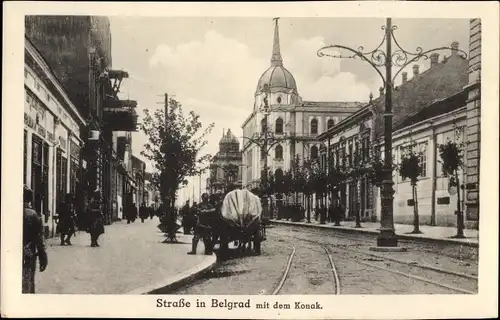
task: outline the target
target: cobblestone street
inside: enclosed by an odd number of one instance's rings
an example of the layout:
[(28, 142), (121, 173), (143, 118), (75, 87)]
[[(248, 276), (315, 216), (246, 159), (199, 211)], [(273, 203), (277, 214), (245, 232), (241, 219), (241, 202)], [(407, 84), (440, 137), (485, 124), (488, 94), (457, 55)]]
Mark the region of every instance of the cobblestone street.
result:
[[(440, 244), (420, 243), (416, 241), (400, 243), (409, 251), (394, 253), (373, 253), (368, 250), (375, 242), (374, 236), (369, 234), (352, 234), (348, 235), (328, 230), (311, 230), (303, 227), (285, 226), (274, 226), (268, 230), (268, 240), (262, 244), (262, 256), (243, 256), (223, 262), (204, 278), (190, 285), (170, 293), (179, 294), (333, 294), (338, 285), (341, 294), (444, 294), (477, 293), (477, 273), (478, 269), (477, 248), (467, 247), (448, 243)], [(339, 279), (337, 284), (326, 251), (331, 255)], [(288, 276), (277, 291), (286, 269), (289, 269)], [(293, 262), (289, 263), (293, 251)]]
[[(159, 222), (157, 218), (142, 223), (138, 220), (129, 225), (124, 222), (116, 222), (110, 226), (106, 226), (105, 233), (99, 240), (101, 246), (97, 248), (90, 247), (90, 236), (84, 232), (78, 232), (72, 240), (73, 246), (59, 246), (59, 238), (52, 238), (47, 241), (49, 261), (48, 267), (44, 273), (37, 273), (36, 280), (36, 287), (37, 293), (64, 294), (123, 294), (145, 286), (152, 285), (170, 277), (177, 275), (203, 262), (208, 257), (201, 254), (192, 256), (186, 254), (190, 249), (191, 236), (178, 234), (179, 244), (161, 243), (166, 239), (156, 226)], [(198, 252), (203, 252), (203, 244), (199, 245)]]

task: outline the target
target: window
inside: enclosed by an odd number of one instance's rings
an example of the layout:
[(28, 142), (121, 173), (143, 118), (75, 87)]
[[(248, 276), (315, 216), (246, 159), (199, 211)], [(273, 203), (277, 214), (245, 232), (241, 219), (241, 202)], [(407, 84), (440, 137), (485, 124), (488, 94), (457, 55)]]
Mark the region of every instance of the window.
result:
[(261, 160), (264, 160), (266, 156), (266, 151), (264, 147), (261, 147), (261, 153), (260, 151), (261, 156)]
[[(419, 153), (420, 157), (420, 164), (422, 168), (422, 172), (420, 176), (421, 178), (427, 176), (427, 142), (422, 142), (420, 143), (415, 143), (411, 146), (409, 145), (402, 147), (399, 148), (399, 154), (394, 154), (397, 160), (397, 164), (400, 164), (401, 159), (400, 161), (401, 156), (406, 154), (410, 151), (410, 147), (414, 152)], [(401, 179), (400, 182), (403, 179), (398, 175)], [(393, 152), (397, 152), (396, 150)]]
[(276, 118), (275, 126), (275, 130), (276, 134), (283, 134), (283, 122), (282, 118), (278, 118), (277, 120)]
[(278, 96), (277, 101), (278, 104), (281, 104), (282, 101), (282, 97), (280, 96)]
[(420, 157), (420, 161), (422, 169), (421, 177), (426, 177), (427, 175), (427, 142), (424, 142), (419, 144)]
[(353, 154), (353, 145), (351, 144), (349, 144), (348, 149), (348, 165), (351, 166), (352, 166)]
[(318, 147), (316, 146), (312, 146), (311, 149), (311, 158), (313, 159), (317, 159), (318, 155)]
[(335, 123), (333, 119), (329, 119), (327, 123), (327, 129), (329, 129), (333, 127)]
[(311, 120), (310, 127), (310, 133), (313, 134), (317, 134), (318, 132), (318, 120), (314, 118), (314, 119)]
[(23, 183), (26, 184), (27, 176), (27, 132), (28, 131), (24, 130), (24, 147), (23, 168)]
[(283, 158), (283, 147), (281, 145), (277, 145), (275, 148), (275, 159), (280, 160), (284, 159)]
[(24, 69), (24, 77), (27, 78), (28, 78), (28, 73), (27, 69)]

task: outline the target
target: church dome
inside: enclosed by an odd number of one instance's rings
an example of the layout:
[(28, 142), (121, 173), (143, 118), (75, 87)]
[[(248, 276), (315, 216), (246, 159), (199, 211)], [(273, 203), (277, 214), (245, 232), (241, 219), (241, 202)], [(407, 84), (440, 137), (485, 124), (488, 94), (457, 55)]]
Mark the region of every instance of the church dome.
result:
[(223, 136), (220, 140), (219, 144), (238, 144), (239, 146), (239, 142), (238, 140), (231, 131), (232, 130), (228, 129), (227, 133), (223, 135)]
[(273, 47), (271, 61), (271, 65), (261, 76), (258, 82), (256, 90), (256, 95), (263, 91), (266, 85), (271, 92), (278, 91), (284, 91), (288, 93), (297, 93), (297, 88), (295, 80), (293, 76), (283, 65), (283, 61), (280, 50), (279, 32), (278, 25), (278, 18), (274, 18), (275, 22), (276, 22), (274, 32)]
[(281, 65), (273, 65), (265, 71), (260, 78), (257, 85), (256, 94), (262, 91), (266, 85), (271, 89), (284, 89), (284, 90), (296, 92), (297, 88), (295, 80), (293, 76), (286, 68)]

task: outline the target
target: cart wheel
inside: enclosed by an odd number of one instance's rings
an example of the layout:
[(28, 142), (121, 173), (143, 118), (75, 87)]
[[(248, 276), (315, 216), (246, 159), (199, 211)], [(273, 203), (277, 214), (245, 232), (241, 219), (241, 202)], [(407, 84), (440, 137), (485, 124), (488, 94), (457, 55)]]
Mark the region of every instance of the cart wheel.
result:
[(254, 248), (256, 255), (260, 255), (261, 253), (261, 241), (260, 239), (258, 240), (254, 240)]

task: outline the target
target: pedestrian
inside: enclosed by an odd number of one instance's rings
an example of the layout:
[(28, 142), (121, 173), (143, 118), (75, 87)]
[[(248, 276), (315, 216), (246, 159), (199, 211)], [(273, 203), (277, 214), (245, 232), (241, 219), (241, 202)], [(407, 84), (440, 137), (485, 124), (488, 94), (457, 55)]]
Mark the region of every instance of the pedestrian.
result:
[(190, 234), (191, 224), (190, 218), (191, 220), (190, 214), (189, 199), (181, 209), (180, 214), (181, 212), (182, 221), (182, 225), (184, 234)]
[(154, 216), (154, 212), (155, 212), (153, 205), (152, 205), (148, 208), (150, 219), (152, 220)]
[(104, 222), (102, 214), (100, 198), (101, 199), (100, 193), (97, 189), (92, 195), (91, 202), (88, 209), (89, 225), (87, 231), (91, 237), (91, 247), (99, 247), (98, 240), (99, 236), (105, 232), (104, 227)]
[(31, 294), (35, 293), (35, 277), (37, 257), (39, 258), (39, 271), (42, 272), (46, 269), (48, 263), (48, 259), (45, 245), (43, 227), (43, 223), (40, 215), (32, 209), (31, 205), (33, 200), (33, 191), (26, 186), (24, 186), (23, 195), (23, 253), (22, 276), (22, 293), (27, 293)]
[(58, 228), (60, 233), (61, 246), (68, 245), (72, 245), (71, 240), (70, 242), (72, 236), (75, 232), (74, 213), (73, 201), (74, 197), (71, 193), (67, 193), (65, 199), (65, 201), (59, 206), (58, 215), (59, 220), (58, 224)]
[(139, 216), (140, 218), (142, 223), (144, 223), (144, 220), (147, 219), (148, 216), (147, 207), (146, 207), (144, 202), (143, 202), (140, 207), (139, 210)]
[(194, 232), (194, 236), (192, 240), (192, 250), (186, 254), (194, 255), (196, 254), (197, 246), (200, 238), (202, 238), (204, 242), (205, 248), (205, 255), (213, 255), (213, 248), (211, 236), (211, 226), (215, 218), (216, 213), (216, 209), (209, 201), (209, 197), (207, 193), (202, 193), (202, 202), (198, 207), (198, 219)]
[(132, 205), (131, 210), (131, 221), (134, 223), (138, 216), (138, 209), (136, 204), (135, 201)]

